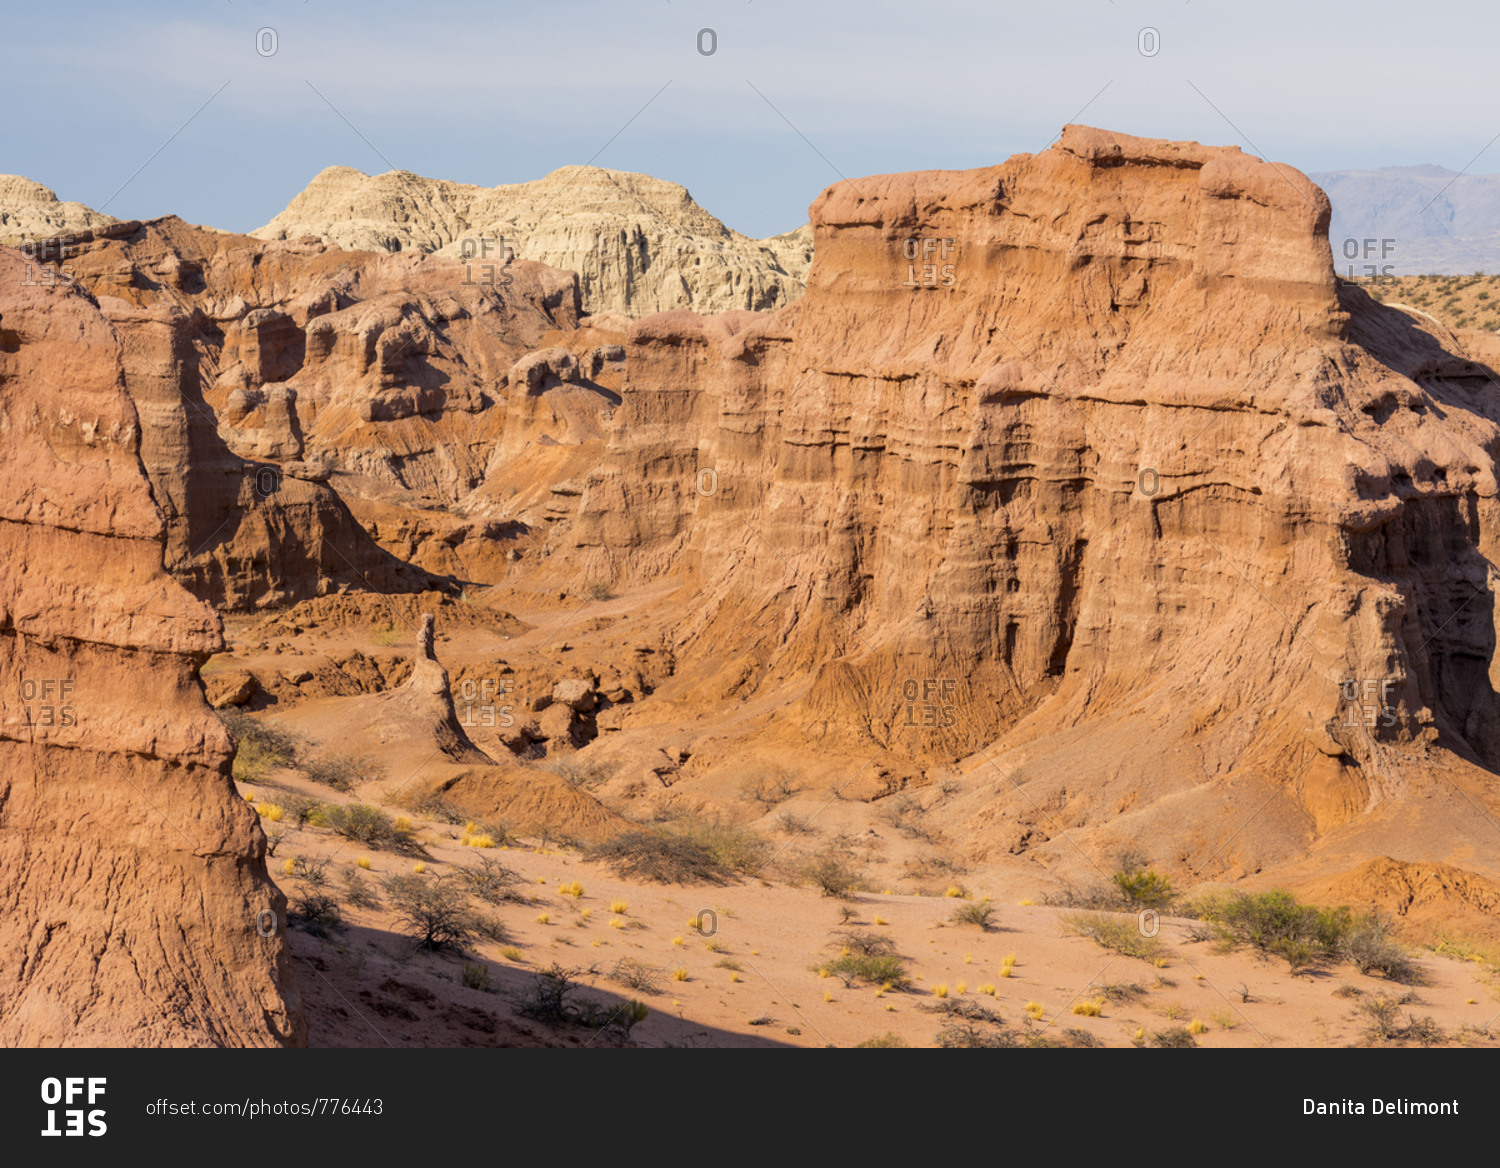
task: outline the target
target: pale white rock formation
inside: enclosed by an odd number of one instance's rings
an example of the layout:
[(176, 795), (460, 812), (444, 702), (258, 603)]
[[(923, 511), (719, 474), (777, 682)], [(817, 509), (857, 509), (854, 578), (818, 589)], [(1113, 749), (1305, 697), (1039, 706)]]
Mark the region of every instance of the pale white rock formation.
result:
[(311, 236), (348, 250), (433, 252), (467, 261), (477, 282), (500, 278), (507, 253), (579, 274), (584, 307), (591, 313), (619, 312), (637, 316), (683, 307), (705, 314), (736, 309), (763, 311), (781, 307), (802, 296), (813, 249), (809, 226), (761, 241), (734, 232), (696, 203), (682, 186), (648, 176), (592, 167), (569, 166), (534, 181), (490, 188), (425, 178), (403, 170), (372, 176), (347, 166), (326, 168), (270, 223), (252, 234), (267, 241)]

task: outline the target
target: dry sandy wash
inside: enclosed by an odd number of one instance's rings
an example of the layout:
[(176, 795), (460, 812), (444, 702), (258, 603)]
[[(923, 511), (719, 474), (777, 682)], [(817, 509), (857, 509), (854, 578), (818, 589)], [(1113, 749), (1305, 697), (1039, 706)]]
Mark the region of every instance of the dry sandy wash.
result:
[[(1333, 272), (1325, 194), (1295, 170), (1238, 151), (1067, 126), (1054, 148), (981, 170), (865, 177), (832, 185), (810, 207), (813, 266), (774, 311), (631, 315), (590, 304), (591, 275), (511, 256), (487, 270), (452, 252), (454, 200), (500, 215), (489, 194), (353, 177), (363, 216), (431, 214), (388, 252), (345, 249), (337, 232), (264, 240), (159, 220), (90, 223), (39, 249), (0, 252), (0, 427), (6, 438), (0, 630), (7, 638), (0, 712), (0, 970), (0, 1036), (17, 1043), (344, 1044), (921, 1044), (1492, 1044), (1500, 887), (1500, 707), (1495, 690), (1498, 391), (1492, 341), (1374, 299)], [(572, 1022), (540, 1001), (551, 965), (578, 971)], [(754, 287), (766, 255), (713, 245), (733, 288)], [(1270, 939), (1246, 922), (1275, 888), (1327, 912), (1281, 910)], [(681, 247), (713, 234), (689, 199), (640, 188), (682, 218)], [(458, 930), (418, 953), (406, 935), (435, 914)], [(32, 219), (65, 214), (28, 186)], [(602, 194), (574, 175), (585, 220)]]

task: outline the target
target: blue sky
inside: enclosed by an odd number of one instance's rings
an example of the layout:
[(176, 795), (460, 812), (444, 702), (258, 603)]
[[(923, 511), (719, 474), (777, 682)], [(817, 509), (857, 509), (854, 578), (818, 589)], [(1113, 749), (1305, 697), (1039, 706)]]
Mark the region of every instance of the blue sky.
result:
[[(1071, 119), (1139, 135), (1231, 143), (1309, 171), (1429, 162), (1482, 174), (1500, 170), (1500, 119), (1494, 59), (1500, 9), (1493, 1), (1226, 3), (1221, 0), (1056, 0), (1036, 3), (860, 0), (545, 0), (537, 4), (367, 0), (211, 0), (130, 4), (55, 0), (6, 12), (7, 111), (0, 130), (0, 172), (19, 173), (124, 219), (176, 213), (191, 221), (248, 231), (270, 219), (323, 167), (342, 163), (374, 174), (394, 167), (484, 186), (536, 178), (562, 165), (585, 162), (677, 180), (733, 228), (758, 236), (795, 228), (822, 187), (844, 175), (989, 165), (1017, 152), (1040, 150)], [(1160, 50), (1148, 57), (1139, 48), (1143, 27), (1158, 29)], [(275, 29), (275, 53), (256, 52), (259, 29)]]

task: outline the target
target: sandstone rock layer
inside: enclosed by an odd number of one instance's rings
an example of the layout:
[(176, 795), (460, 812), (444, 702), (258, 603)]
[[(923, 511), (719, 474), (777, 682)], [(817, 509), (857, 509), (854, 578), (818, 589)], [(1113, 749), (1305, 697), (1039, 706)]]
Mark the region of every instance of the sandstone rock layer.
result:
[(788, 706), (769, 733), (866, 760), (957, 766), (970, 793), (942, 813), (974, 858), (1026, 854), (1088, 875), (1127, 842), (1178, 874), (1240, 876), (1317, 848), (1359, 848), (1409, 831), (1409, 848), (1439, 858), (1500, 859), (1500, 839), (1481, 809), (1496, 802), (1493, 555), (1500, 420), (1491, 372), (1444, 347), (1443, 337), (1335, 282), (1327, 241), (1328, 199), (1299, 172), (1225, 148), (1139, 139), (1071, 125), (1053, 149), (982, 170), (873, 176), (831, 186), (811, 207), (816, 255), (804, 300), (774, 315), (663, 313), (634, 324), (607, 456), (587, 476), (559, 548), (567, 577), (641, 582), (673, 572), (693, 589), (677, 632), (679, 677), (659, 695), (700, 703), (783, 700)]
[(204, 701), (196, 670), (222, 643), (219, 619), (163, 571), (164, 523), (141, 465), (141, 423), (124, 385), (124, 354), (114, 331), (93, 301), (78, 288), (27, 283), (25, 256), (0, 248), (0, 535), (6, 542), (0, 573), (0, 934), (0, 1043), (7, 1045), (277, 1046), (301, 1044), (306, 1030), (288, 969), (284, 899), (266, 875), (264, 834), (229, 781), (229, 738)]

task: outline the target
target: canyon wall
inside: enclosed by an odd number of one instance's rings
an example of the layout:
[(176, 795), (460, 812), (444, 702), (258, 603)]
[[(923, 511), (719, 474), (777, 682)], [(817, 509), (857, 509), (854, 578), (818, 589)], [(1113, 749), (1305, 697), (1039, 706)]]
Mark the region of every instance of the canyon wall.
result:
[(231, 741), (204, 699), (196, 670), (223, 643), (219, 618), (162, 570), (166, 526), (141, 463), (142, 425), (125, 385), (125, 355), (114, 329), (91, 297), (73, 284), (44, 282), (28, 256), (0, 247), (0, 535), (6, 542), (0, 569), (0, 963), (0, 1041), (7, 1045), (298, 1046), (306, 1034), (285, 943), (285, 900), (265, 872), (265, 835), (230, 781)]
[(1440, 790), (1464, 816), (1495, 794), (1494, 594), (1489, 577), (1494, 534), (1497, 415), (1492, 375), (1410, 320), (1335, 282), (1327, 241), (1328, 199), (1299, 172), (1224, 148), (1138, 139), (1070, 125), (1053, 149), (982, 170), (867, 177), (833, 185), (811, 207), (816, 254), (804, 300), (774, 315), (665, 313), (634, 324), (608, 454), (588, 476), (558, 550), (558, 577), (645, 581), (673, 571), (693, 590), (678, 633), (679, 696), (708, 703), (781, 695), (789, 704), (774, 733), (855, 758), (903, 757), (986, 780), (953, 821), (979, 855), (1041, 848), (1049, 862), (1077, 863), (1076, 835), (1095, 847), (1144, 842), (1163, 865), (1234, 875), (1298, 855), (1316, 840), (1377, 821), (1394, 830), (1419, 794)]

